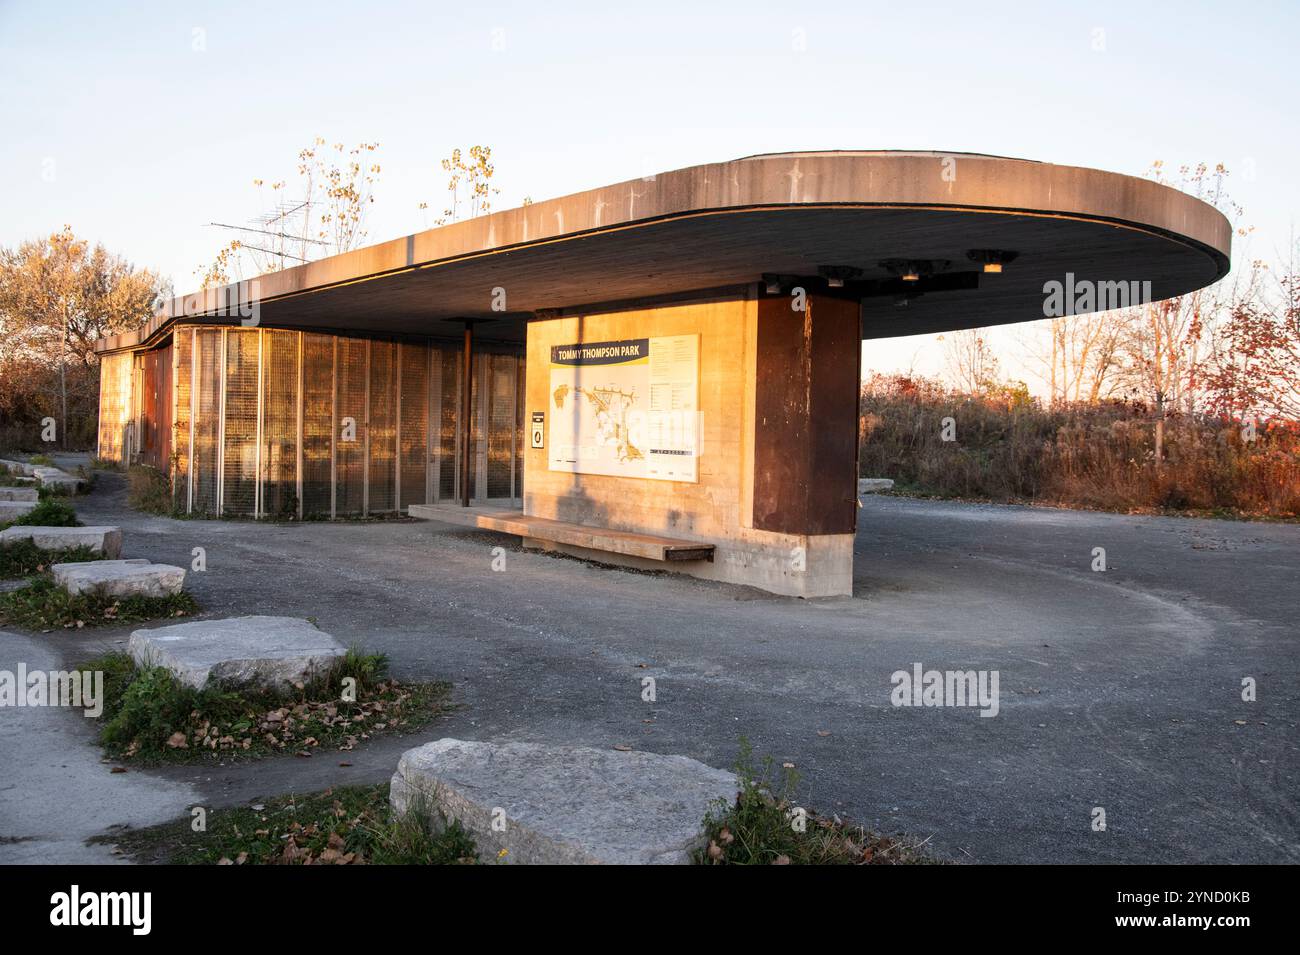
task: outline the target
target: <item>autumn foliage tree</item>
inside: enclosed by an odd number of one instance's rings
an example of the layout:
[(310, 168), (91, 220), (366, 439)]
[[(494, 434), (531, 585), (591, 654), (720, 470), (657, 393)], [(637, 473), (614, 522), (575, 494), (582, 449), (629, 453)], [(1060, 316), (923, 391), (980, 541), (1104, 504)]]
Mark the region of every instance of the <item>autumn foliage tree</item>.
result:
[[(98, 339), (137, 327), (151, 317), (162, 299), (165, 285), (155, 272), (137, 268), (99, 244), (77, 237), (67, 225), (59, 232), (0, 251), (0, 442), (31, 445), (42, 417), (56, 417), (60, 447), (69, 447), (69, 440), (85, 440), (86, 421), (94, 422), (98, 396), (98, 371), (94, 348)], [(71, 420), (78, 420), (81, 433), (71, 434)]]
[(1272, 287), (1235, 302), (1216, 339), (1214, 351), (1201, 366), (1201, 373), (1209, 398), (1209, 406), (1214, 412), (1236, 418), (1279, 417), (1292, 421), (1300, 421), (1300, 274), (1294, 253)]

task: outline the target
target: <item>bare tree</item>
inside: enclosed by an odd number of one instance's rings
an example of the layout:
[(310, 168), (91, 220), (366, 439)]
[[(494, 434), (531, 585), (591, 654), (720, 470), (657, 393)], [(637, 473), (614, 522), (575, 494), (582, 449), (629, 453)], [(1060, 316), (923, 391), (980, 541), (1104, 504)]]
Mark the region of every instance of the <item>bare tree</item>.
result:
[(940, 337), (944, 342), (944, 358), (945, 372), (954, 386), (964, 392), (973, 394), (988, 390), (996, 385), (999, 373), (999, 361), (986, 341), (987, 329), (966, 329), (948, 333)]
[(1095, 402), (1109, 396), (1116, 388), (1120, 367), (1120, 347), (1124, 325), (1120, 315), (1113, 311), (1080, 315), (1066, 315), (1035, 323), (1029, 331), (1032, 337), (1020, 339), (1031, 356), (1031, 366), (1047, 388), (1049, 403)]

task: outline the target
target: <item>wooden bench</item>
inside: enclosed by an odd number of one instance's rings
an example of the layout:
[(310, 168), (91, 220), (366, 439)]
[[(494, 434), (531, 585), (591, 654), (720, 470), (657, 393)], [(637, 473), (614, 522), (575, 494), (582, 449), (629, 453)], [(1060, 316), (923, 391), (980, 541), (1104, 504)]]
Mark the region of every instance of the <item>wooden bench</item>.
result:
[(699, 542), (614, 530), (526, 515), (521, 512), (499, 514), (481, 514), (476, 516), (475, 525), (481, 528), (543, 541), (659, 561), (713, 560), (714, 545)]

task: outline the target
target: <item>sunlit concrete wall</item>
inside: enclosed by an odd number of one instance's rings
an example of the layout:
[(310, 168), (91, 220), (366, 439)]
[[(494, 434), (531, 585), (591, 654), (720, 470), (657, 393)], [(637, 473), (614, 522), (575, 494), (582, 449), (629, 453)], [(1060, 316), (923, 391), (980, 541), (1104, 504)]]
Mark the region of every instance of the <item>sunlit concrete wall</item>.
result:
[[(529, 515), (606, 528), (714, 543), (714, 561), (664, 563), (532, 541), (528, 545), (560, 550), (592, 559), (651, 569), (669, 569), (702, 577), (752, 585), (780, 594), (821, 597), (852, 592), (852, 522), (846, 534), (764, 530), (755, 524), (755, 434), (764, 424), (755, 420), (760, 308), (756, 292), (752, 295), (531, 321), (527, 329), (527, 412), (554, 412), (550, 394), (550, 350), (554, 345), (699, 334), (700, 452), (697, 483), (679, 482), (550, 471), (547, 450), (526, 448), (524, 510)], [(790, 367), (773, 368), (784, 382), (808, 382), (808, 365), (792, 355)], [(851, 381), (844, 396), (849, 433), (856, 434), (856, 383)], [(855, 451), (843, 463), (845, 485), (855, 489)], [(804, 316), (792, 316), (787, 305), (784, 318), (773, 313), (772, 320), (804, 324)], [(857, 374), (856, 346), (842, 356)], [(791, 444), (785, 452), (798, 457), (801, 449)], [(801, 489), (793, 490), (789, 503), (792, 508)]]

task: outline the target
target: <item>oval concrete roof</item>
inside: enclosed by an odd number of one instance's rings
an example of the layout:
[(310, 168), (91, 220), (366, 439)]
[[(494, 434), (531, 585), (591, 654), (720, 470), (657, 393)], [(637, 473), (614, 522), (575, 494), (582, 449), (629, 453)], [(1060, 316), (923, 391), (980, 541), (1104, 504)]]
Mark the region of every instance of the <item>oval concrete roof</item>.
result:
[[(1226, 218), (1209, 203), (1148, 180), (1096, 170), (974, 154), (910, 151), (832, 151), (771, 154), (681, 169), (474, 218), (262, 276), (255, 280), (262, 326), (450, 337), (464, 319), (482, 320), (476, 333), (482, 339), (519, 340), (523, 321), (543, 310), (584, 310), (592, 306), (737, 287), (759, 281), (761, 275), (814, 276), (825, 266), (856, 269), (868, 284), (890, 278), (882, 260), (945, 261), (952, 272), (979, 270), (966, 256), (973, 249), (1011, 250), (1018, 255), (1001, 274), (980, 276), (979, 287), (929, 292), (902, 309), (887, 295), (863, 299), (863, 337), (884, 337), (1042, 318), (1045, 281), (1149, 282), (1155, 301), (1209, 285), (1228, 272), (1232, 229)], [(135, 346), (159, 335), (173, 322), (220, 318), (221, 289), (175, 299), (142, 331), (104, 340), (101, 350)], [(494, 310), (499, 288), (504, 290), (506, 311)]]

